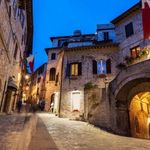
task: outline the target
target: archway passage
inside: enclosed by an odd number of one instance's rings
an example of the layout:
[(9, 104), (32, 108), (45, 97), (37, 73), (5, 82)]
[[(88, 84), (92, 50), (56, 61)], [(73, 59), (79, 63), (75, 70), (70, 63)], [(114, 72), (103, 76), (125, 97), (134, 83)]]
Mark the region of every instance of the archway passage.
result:
[(131, 101), (129, 106), (129, 110), (130, 124), (131, 136), (139, 138), (143, 138), (150, 139), (150, 92), (143, 92), (139, 93), (133, 97)]
[(54, 108), (55, 98), (55, 94), (52, 94), (51, 96), (50, 109), (51, 112), (54, 113)]

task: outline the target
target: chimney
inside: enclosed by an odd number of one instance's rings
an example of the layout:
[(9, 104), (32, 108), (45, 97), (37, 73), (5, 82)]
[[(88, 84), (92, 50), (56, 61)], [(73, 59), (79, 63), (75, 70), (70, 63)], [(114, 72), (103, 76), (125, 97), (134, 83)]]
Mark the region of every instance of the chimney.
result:
[(79, 30), (75, 30), (74, 33), (75, 36), (79, 36), (82, 35), (81, 31)]

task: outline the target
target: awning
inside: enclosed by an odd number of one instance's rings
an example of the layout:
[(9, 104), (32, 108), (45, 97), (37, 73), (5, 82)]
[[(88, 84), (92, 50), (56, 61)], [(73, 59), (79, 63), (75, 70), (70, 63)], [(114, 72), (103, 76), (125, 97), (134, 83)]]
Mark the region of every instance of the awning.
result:
[(11, 77), (8, 82), (8, 88), (13, 91), (17, 91), (18, 88), (16, 83)]

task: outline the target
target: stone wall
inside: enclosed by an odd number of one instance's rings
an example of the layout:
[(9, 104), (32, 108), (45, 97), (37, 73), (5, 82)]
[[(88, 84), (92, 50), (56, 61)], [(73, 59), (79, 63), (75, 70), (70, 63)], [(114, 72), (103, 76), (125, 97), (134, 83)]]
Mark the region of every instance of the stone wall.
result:
[(150, 71), (149, 66), (150, 60), (149, 60), (133, 65), (121, 71), (115, 79), (110, 83), (109, 90), (109, 97), (111, 105), (111, 110), (110, 108), (111, 114), (110, 112), (111, 123), (111, 127), (113, 131), (119, 134), (126, 135), (131, 135), (129, 117), (129, 106), (132, 99), (135, 95), (140, 93), (142, 92), (146, 92), (150, 91), (150, 83), (149, 85), (150, 79)]
[[(90, 81), (93, 85), (97, 85), (100, 88), (105, 88), (106, 84), (113, 80), (116, 75), (118, 71), (116, 68), (117, 54), (116, 56), (117, 48), (118, 47), (106, 47), (108, 48), (96, 49), (90, 49), (82, 50), (73, 51), (75, 50), (65, 52), (63, 66), (62, 83), (61, 102), (61, 110), (60, 115), (63, 117), (77, 118), (81, 118), (83, 117), (85, 112), (84, 103), (84, 90), (85, 84), (89, 83)], [(111, 63), (112, 73), (107, 75), (106, 79), (105, 79), (93, 74), (93, 65), (92, 60), (102, 60), (100, 59), (106, 60), (110, 58), (111, 59)], [(68, 77), (66, 77), (66, 74), (67, 64), (73, 62), (82, 62), (82, 75), (77, 77), (76, 79), (72, 79)], [(78, 112), (73, 112), (72, 107), (72, 93), (76, 92), (76, 91), (80, 92), (80, 111)]]
[(85, 89), (84, 94), (84, 103), (85, 111), (84, 116), (85, 120), (94, 125), (101, 127), (101, 128), (110, 129), (110, 117), (109, 119), (110, 113), (109, 115), (110, 106), (108, 98), (107, 88), (93, 88), (89, 89)]
[[(19, 86), (21, 78), (21, 64), (20, 66), (21, 59), (23, 56), (25, 49), (27, 34), (27, 23), (26, 14), (25, 10), (16, 9), (16, 14), (13, 4), (13, 1), (9, 1), (1, 0), (0, 7), (0, 64), (1, 62), (0, 71), (0, 79), (2, 83), (1, 82), (0, 99), (0, 108), (2, 112), (3, 108), (7, 89), (7, 84), (9, 77), (13, 77), (13, 78), (19, 88)], [(20, 16), (21, 12), (24, 17), (24, 26), (21, 25), (21, 21)], [(17, 49), (16, 58), (14, 58), (14, 57), (16, 46), (17, 43)], [(15, 5), (16, 3), (16, 2), (14, 3)]]

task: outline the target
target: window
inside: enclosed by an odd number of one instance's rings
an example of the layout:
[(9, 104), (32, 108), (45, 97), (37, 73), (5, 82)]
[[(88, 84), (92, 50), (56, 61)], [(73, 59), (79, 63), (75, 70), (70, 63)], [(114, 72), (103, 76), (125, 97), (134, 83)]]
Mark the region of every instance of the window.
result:
[(50, 71), (50, 76), (49, 80), (51, 81), (55, 81), (56, 71), (56, 69), (55, 68), (51, 68)]
[(22, 35), (21, 41), (21, 45), (23, 45), (24, 41), (24, 35)]
[(137, 58), (139, 55), (140, 51), (140, 47), (138, 46), (136, 47), (135, 47), (131, 49), (130, 50), (132, 59), (133, 58)]
[(14, 58), (16, 59), (18, 50), (18, 45), (16, 43), (14, 54)]
[(99, 60), (101, 61), (97, 61), (97, 74), (106, 74), (106, 61), (104, 60)]
[(70, 74), (71, 72), (71, 76), (77, 76), (81, 75), (81, 63), (72, 63), (71, 66), (71, 71)]
[(111, 60), (109, 59), (107, 60), (98, 60), (100, 61), (93, 60), (93, 74), (99, 74), (97, 75), (104, 74), (110, 74), (111, 72)]
[(82, 75), (82, 63), (72, 63), (67, 65), (66, 76), (78, 76)]
[(20, 20), (22, 28), (24, 27), (24, 23), (25, 17), (22, 10), (20, 12)]
[(37, 95), (39, 95), (39, 88), (37, 88)]
[(39, 77), (37, 81), (37, 83), (40, 83), (41, 79), (41, 77)]
[(68, 42), (65, 40), (59, 40), (58, 43), (58, 47), (64, 47), (68, 46)]
[(78, 74), (78, 64), (71, 64), (71, 76), (77, 76)]
[(9, 18), (11, 18), (11, 6), (9, 6)]
[(18, 0), (17, 2), (18, 8), (23, 9), (25, 9), (25, 1), (23, 0)]
[(95, 60), (93, 60), (93, 74), (97, 74), (97, 61)]
[(52, 53), (51, 56), (51, 60), (56, 60), (56, 53)]
[(103, 33), (104, 37), (104, 41), (108, 41), (109, 39), (109, 32), (105, 32)]
[(58, 83), (59, 79), (59, 72), (56, 76), (56, 85)]
[(126, 36), (127, 38), (134, 34), (133, 25), (132, 21), (131, 23), (127, 24), (125, 27)]
[(15, 17), (16, 17), (17, 9), (16, 0), (14, 0), (13, 3), (14, 16)]

